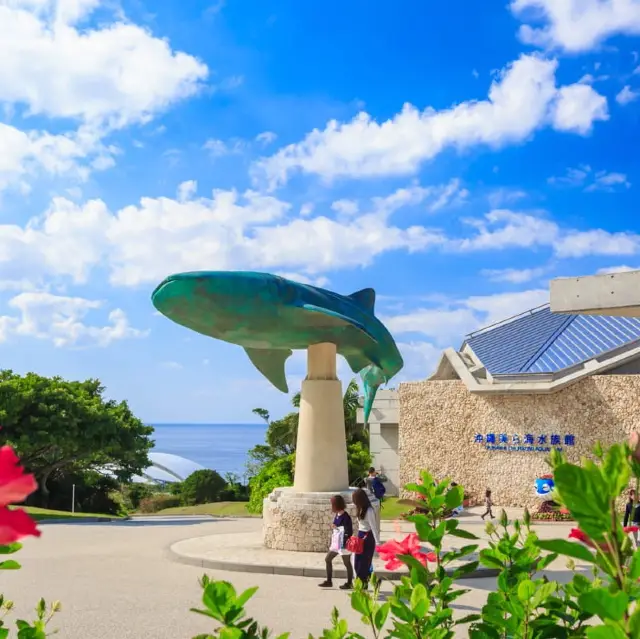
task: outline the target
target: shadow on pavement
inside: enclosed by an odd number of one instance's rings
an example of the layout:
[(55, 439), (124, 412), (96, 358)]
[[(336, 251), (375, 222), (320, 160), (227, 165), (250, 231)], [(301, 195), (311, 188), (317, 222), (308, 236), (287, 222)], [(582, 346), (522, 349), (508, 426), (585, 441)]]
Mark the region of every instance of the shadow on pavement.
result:
[(74, 520), (48, 521), (39, 522), (48, 526), (57, 525), (68, 525), (88, 527), (155, 527), (159, 526), (172, 527), (181, 527), (201, 524), (204, 523), (218, 523), (224, 521), (234, 521), (229, 518), (225, 519), (209, 517), (179, 517), (171, 518), (151, 517), (149, 518), (139, 518), (121, 521), (92, 521)]

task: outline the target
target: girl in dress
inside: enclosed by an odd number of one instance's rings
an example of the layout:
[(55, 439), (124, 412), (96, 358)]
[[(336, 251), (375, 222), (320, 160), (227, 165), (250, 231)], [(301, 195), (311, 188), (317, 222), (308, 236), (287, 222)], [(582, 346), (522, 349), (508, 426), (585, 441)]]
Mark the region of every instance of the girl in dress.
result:
[(358, 522), (358, 535), (363, 541), (363, 550), (361, 554), (355, 555), (355, 569), (356, 577), (361, 580), (365, 589), (369, 581), (373, 558), (376, 546), (380, 545), (380, 536), (378, 531), (376, 514), (373, 508), (366, 492), (362, 489), (357, 489), (353, 494), (352, 499), (355, 506)]
[(343, 590), (348, 590), (352, 588), (353, 578), (353, 569), (350, 552), (345, 549), (348, 539), (353, 535), (353, 526), (351, 517), (346, 511), (346, 505), (344, 499), (341, 495), (335, 495), (331, 500), (331, 507), (334, 514), (333, 531), (342, 531), (340, 548), (334, 550), (333, 543), (330, 550), (325, 557), (326, 569), (326, 580), (318, 585), (322, 588), (329, 588), (333, 586), (332, 578), (333, 574), (332, 563), (336, 556), (341, 555), (347, 572), (347, 582), (339, 588)]

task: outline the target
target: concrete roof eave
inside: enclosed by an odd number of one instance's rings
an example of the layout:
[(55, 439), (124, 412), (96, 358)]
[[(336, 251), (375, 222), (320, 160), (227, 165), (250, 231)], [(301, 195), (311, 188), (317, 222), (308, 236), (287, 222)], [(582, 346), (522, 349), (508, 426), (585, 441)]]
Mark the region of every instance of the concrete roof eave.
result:
[(550, 281), (550, 296), (551, 312), (558, 313), (604, 315), (631, 317), (640, 317), (640, 270), (569, 278), (560, 278)]
[(491, 395), (540, 394), (548, 394), (557, 392), (568, 386), (593, 375), (600, 374), (629, 362), (640, 358), (640, 345), (633, 348), (613, 354), (604, 360), (593, 359), (585, 362), (580, 366), (556, 373), (550, 379), (536, 380), (534, 375), (529, 376), (522, 374), (522, 381), (501, 381), (496, 377), (480, 380), (468, 369), (459, 353), (453, 348), (445, 349), (443, 355), (471, 393)]

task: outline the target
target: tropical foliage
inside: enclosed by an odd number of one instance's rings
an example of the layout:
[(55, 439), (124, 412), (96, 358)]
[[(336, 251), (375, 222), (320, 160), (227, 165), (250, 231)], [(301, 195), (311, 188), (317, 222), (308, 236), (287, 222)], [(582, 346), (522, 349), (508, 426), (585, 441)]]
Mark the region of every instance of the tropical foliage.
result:
[[(263, 501), (275, 488), (292, 485), (294, 469), (298, 422), (298, 411), (292, 411), (279, 420), (272, 420), (268, 411), (262, 408), (257, 408), (252, 411), (267, 423), (267, 430), (264, 444), (259, 445), (250, 450), (248, 467), (250, 478), (249, 482), (250, 496), (248, 511), (261, 514)], [(368, 435), (357, 423), (357, 412), (359, 404), (359, 391), (357, 383), (354, 378), (348, 385), (343, 397), (349, 476), (351, 480), (364, 476), (371, 463), (371, 456), (368, 449)], [(293, 408), (300, 409), (300, 393), (292, 397)]]
[[(61, 481), (66, 476), (75, 475), (76, 480), (84, 472), (108, 467), (121, 479), (127, 479), (150, 465), (148, 453), (153, 444), (151, 437), (154, 428), (145, 425), (134, 416), (127, 403), (104, 398), (104, 388), (98, 380), (68, 381), (58, 377), (48, 378), (32, 373), (19, 375), (9, 370), (0, 371), (0, 436), (4, 443), (11, 445), (19, 455), (24, 465), (37, 479), (41, 491), (29, 503), (46, 507), (50, 505), (52, 482), (71, 488), (71, 482)], [(70, 504), (71, 492), (65, 497)]]
[[(410, 517), (416, 531), (403, 540), (389, 542), (377, 549), (389, 570), (404, 566), (407, 572), (384, 600), (379, 597), (380, 582), (374, 581), (373, 591), (367, 591), (359, 583), (351, 596), (351, 607), (360, 614), (373, 639), (384, 637), (403, 639), (451, 639), (464, 633), (473, 639), (542, 639), (549, 638), (636, 639), (640, 636), (640, 607), (635, 606), (640, 596), (640, 549), (635, 549), (627, 533), (637, 531), (637, 527), (622, 528), (616, 502), (631, 483), (640, 488), (640, 436), (634, 435), (628, 444), (616, 444), (605, 452), (596, 445), (593, 460), (584, 460), (580, 465), (570, 463), (556, 450), (549, 461), (553, 469), (557, 498), (579, 525), (566, 539), (538, 539), (527, 510), (523, 519), (510, 522), (504, 510), (496, 523), (487, 522), (488, 545), (480, 550), (477, 537), (461, 528), (458, 520), (446, 516), (463, 502), (463, 489), (446, 479), (438, 482), (425, 470), (420, 482), (405, 487), (422, 498), (415, 506), (428, 506), (420, 513)], [(245, 606), (257, 589), (238, 594), (229, 582), (201, 580), (204, 608), (195, 611), (215, 619), (220, 627), (196, 639), (219, 637), (239, 639), (265, 638), (270, 631), (246, 615)], [(458, 585), (459, 580), (482, 566), (498, 571), (495, 590), (489, 593), (480, 613), (463, 616), (454, 615), (454, 602), (468, 591)], [(349, 629), (347, 621), (334, 608), (330, 627), (322, 632), (323, 639), (361, 639), (360, 633)], [(565, 557), (573, 578), (565, 584), (550, 578), (544, 570), (561, 557)], [(471, 542), (455, 549), (448, 543), (451, 537)]]

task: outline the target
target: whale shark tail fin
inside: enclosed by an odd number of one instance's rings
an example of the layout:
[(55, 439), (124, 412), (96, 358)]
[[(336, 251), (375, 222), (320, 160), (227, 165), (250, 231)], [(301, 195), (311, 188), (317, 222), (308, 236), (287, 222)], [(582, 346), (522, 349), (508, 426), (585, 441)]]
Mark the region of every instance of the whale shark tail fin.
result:
[(378, 388), (387, 381), (386, 377), (381, 368), (373, 364), (363, 368), (360, 374), (364, 388), (364, 404), (363, 408), (365, 425), (369, 424), (369, 417)]

